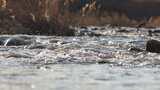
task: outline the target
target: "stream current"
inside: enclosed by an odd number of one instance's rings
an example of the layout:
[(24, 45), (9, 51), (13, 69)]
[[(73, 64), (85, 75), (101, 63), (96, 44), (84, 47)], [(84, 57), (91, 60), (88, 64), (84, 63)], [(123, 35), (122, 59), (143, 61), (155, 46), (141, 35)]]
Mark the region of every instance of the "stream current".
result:
[[(160, 90), (160, 54), (143, 51), (137, 51), (132, 48), (137, 48), (145, 50), (145, 46), (147, 41), (151, 39), (160, 40), (159, 32), (160, 28), (155, 28), (149, 29), (141, 28), (138, 32), (136, 28), (126, 27), (116, 27), (112, 28), (108, 26), (101, 27), (92, 26), (86, 27), (76, 28), (77, 30), (76, 36), (71, 37), (61, 36), (45, 36), (23, 35), (0, 35), (0, 40), (0, 90), (90, 90), (103, 90), (107, 89), (112, 90)], [(157, 31), (151, 36), (148, 34), (149, 30)]]

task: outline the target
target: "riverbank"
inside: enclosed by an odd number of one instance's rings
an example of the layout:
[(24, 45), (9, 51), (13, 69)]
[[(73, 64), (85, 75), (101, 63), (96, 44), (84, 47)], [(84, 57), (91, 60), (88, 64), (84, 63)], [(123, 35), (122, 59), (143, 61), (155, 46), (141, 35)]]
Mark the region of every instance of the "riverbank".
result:
[[(46, 0), (38, 1), (40, 0), (30, 1), (21, 0), (17, 2), (12, 0), (1, 0), (0, 7), (1, 8), (0, 13), (0, 24), (1, 32), (0, 34), (19, 34), (40, 35), (58, 35), (73, 36), (75, 35), (75, 31), (70, 26), (76, 27), (85, 26), (104, 26), (108, 24), (112, 26), (117, 26), (119, 27), (124, 26), (129, 27), (127, 26), (139, 28), (143, 27), (148, 28), (159, 27), (160, 17), (154, 15), (149, 17), (144, 16), (143, 18), (136, 20), (138, 19), (130, 18), (130, 17), (123, 8), (117, 9), (107, 7), (112, 4), (111, 1), (108, 1), (103, 4), (104, 0), (103, 0), (99, 2), (96, 0), (91, 0), (93, 1), (87, 0), (83, 3), (79, 0), (72, 0), (74, 1), (66, 0), (61, 0), (63, 1), (55, 0), (49, 0), (51, 1)], [(132, 12), (132, 8), (136, 9), (136, 7), (132, 7), (130, 12)], [(142, 7), (139, 7), (144, 9), (143, 5), (142, 3)], [(129, 6), (124, 5), (124, 6), (128, 7)], [(110, 3), (110, 4), (107, 4), (107, 2)], [(106, 4), (107, 6), (104, 5)], [(134, 3), (133, 6), (135, 5)], [(148, 8), (148, 3), (147, 6)]]
[(59, 23), (57, 22), (56, 24), (56, 21), (50, 22), (43, 20), (35, 22), (31, 21), (26, 21), (29, 23), (25, 23), (25, 24), (15, 19), (15, 16), (11, 15), (13, 14), (7, 10), (3, 9), (1, 9), (0, 12), (0, 34), (20, 34), (37, 35), (63, 35), (70, 36), (74, 35), (74, 30), (65, 25)]

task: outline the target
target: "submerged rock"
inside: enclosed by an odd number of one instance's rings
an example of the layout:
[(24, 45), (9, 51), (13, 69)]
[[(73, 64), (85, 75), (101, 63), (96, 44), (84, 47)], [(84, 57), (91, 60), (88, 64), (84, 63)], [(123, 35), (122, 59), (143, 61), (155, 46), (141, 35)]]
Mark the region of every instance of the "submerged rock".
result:
[(131, 31), (124, 29), (120, 29), (118, 30), (117, 31), (117, 32), (122, 33), (129, 33)]
[(148, 36), (151, 36), (160, 34), (160, 30), (149, 30), (148, 32)]
[(31, 44), (33, 42), (30, 40), (26, 40), (22, 38), (14, 37), (9, 37), (11, 38), (7, 38), (4, 42), (4, 46), (14, 46), (27, 45)]
[(34, 45), (35, 44), (31, 45), (27, 48), (30, 49), (44, 49), (48, 46), (44, 45), (40, 45), (42, 44)]
[(130, 50), (129, 51), (139, 52), (143, 52), (144, 50), (136, 47), (132, 47), (128, 49)]
[(146, 51), (156, 53), (160, 53), (160, 41), (154, 40), (151, 40), (147, 41), (146, 47)]
[(113, 64), (113, 62), (105, 60), (101, 60), (103, 61), (98, 61), (98, 64)]
[(96, 30), (92, 31), (94, 30), (83, 29), (81, 30), (79, 30), (76, 35), (79, 36), (101, 36), (103, 35), (94, 31)]
[(0, 45), (3, 46), (16, 46), (23, 45), (27, 45), (31, 43), (32, 42), (27, 39), (22, 38), (18, 37), (9, 37), (5, 36), (7, 37), (0, 37)]
[(0, 37), (0, 45), (4, 46), (2, 45), (4, 45), (6, 39), (8, 39), (8, 37)]

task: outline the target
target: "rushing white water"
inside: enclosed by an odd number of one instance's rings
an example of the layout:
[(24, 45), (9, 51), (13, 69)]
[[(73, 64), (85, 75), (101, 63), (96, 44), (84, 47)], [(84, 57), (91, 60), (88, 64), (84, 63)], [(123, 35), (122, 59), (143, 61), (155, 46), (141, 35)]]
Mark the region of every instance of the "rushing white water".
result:
[[(148, 36), (147, 30), (142, 28), (140, 32), (136, 32), (136, 28), (123, 27), (120, 29), (116, 28), (112, 28), (105, 26), (107, 27), (88, 27), (88, 29), (82, 29), (78, 28), (77, 36), (70, 37), (54, 36), (40, 36), (18, 35), (4, 35), (0, 36), (0, 40), (6, 42), (0, 46), (0, 90), (64, 90), (102, 90), (106, 89), (113, 90), (159, 90), (160, 78), (160, 67), (159, 69), (160, 61), (160, 54), (155, 53), (151, 53), (143, 51), (142, 52), (134, 51), (129, 51), (131, 47), (139, 48), (145, 50), (146, 41), (152, 38), (155, 39), (160, 39), (158, 33), (152, 37)], [(5, 40), (4, 37), (8, 37)]]

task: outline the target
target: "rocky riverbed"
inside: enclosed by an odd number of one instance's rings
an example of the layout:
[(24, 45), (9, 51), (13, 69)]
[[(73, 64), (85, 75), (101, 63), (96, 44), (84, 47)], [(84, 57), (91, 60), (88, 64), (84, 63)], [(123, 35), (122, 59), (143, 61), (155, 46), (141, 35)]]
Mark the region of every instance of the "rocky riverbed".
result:
[(58, 36), (45, 36), (23, 35), (1, 35), (0, 38), (0, 88), (2, 90), (53, 90), (86, 90), (90, 89), (95, 90), (99, 89), (101, 90), (105, 89), (118, 90), (116, 89), (123, 90), (160, 90), (159, 82), (160, 76), (159, 78), (160, 71), (159, 67), (160, 63), (160, 55), (157, 53), (146, 52), (146, 44), (149, 39), (160, 40), (159, 33), (160, 28), (149, 28), (151, 29), (142, 28), (138, 29), (129, 27), (111, 27), (110, 25), (106, 26), (98, 27), (94, 26), (84, 27), (80, 27), (74, 28), (77, 30), (76, 35), (72, 37)]

